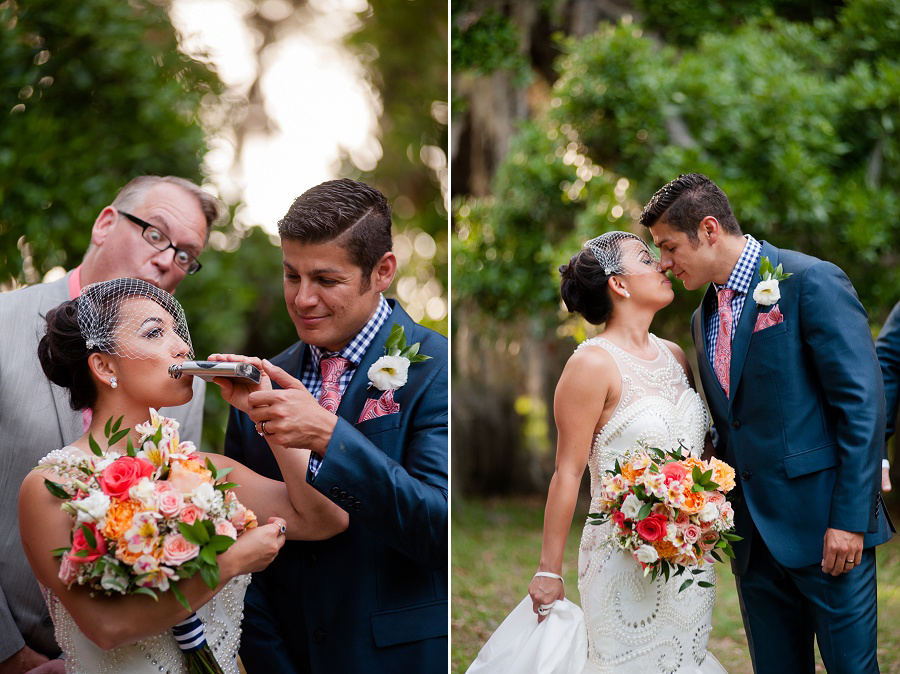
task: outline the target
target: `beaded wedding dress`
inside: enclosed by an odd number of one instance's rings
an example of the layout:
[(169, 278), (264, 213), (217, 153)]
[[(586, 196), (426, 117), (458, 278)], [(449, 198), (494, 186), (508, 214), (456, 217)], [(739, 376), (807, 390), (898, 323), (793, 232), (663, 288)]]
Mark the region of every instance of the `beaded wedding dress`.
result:
[[(65, 654), (66, 674), (186, 674), (185, 660), (171, 631), (166, 630), (155, 636), (105, 651), (85, 636), (58, 597), (41, 584), (41, 589), (53, 620), (57, 642)], [(250, 580), (250, 573), (234, 578), (204, 606), (195, 611), (204, 625), (206, 639), (224, 674), (238, 674), (237, 655), (240, 640), (244, 595)], [(61, 452), (80, 452), (75, 448), (67, 447), (50, 454)]]
[[(632, 555), (609, 545), (612, 522), (601, 525), (585, 524), (579, 552), (579, 589), (588, 638), (588, 661), (583, 674), (724, 674), (725, 670), (707, 650), (715, 588), (700, 588), (696, 582), (684, 591), (677, 591), (687, 576), (681, 576), (667, 582), (661, 576), (652, 582)], [(702, 452), (709, 421), (703, 401), (689, 385), (682, 368), (667, 347), (653, 335), (649, 335), (659, 354), (652, 362), (639, 359), (601, 337), (586, 340), (578, 348), (602, 347), (612, 356), (620, 371), (622, 383), (621, 398), (612, 416), (593, 440), (588, 460), (592, 498), (590, 512), (600, 512), (596, 499), (601, 477), (627, 451), (642, 443), (664, 449), (676, 449), (680, 443), (698, 457)], [(694, 579), (715, 583), (715, 576), (711, 568)]]

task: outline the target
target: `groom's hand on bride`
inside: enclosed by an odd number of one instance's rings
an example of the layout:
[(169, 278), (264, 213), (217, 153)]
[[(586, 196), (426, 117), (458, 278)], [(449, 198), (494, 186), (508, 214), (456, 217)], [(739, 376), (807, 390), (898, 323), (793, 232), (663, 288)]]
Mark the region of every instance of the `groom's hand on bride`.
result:
[(264, 421), (266, 438), (270, 443), (289, 448), (306, 448), (324, 456), (338, 417), (321, 406), (300, 381), (267, 360), (262, 360), (262, 371), (282, 388), (250, 393), (248, 400), (251, 408), (247, 415), (261, 428)]
[(863, 547), (863, 533), (851, 532), (831, 528), (827, 528), (824, 540), (822, 567), (823, 572), (835, 576), (851, 571), (860, 563)]
[(248, 399), (250, 393), (261, 390), (271, 390), (271, 383), (269, 378), (263, 371), (261, 358), (249, 357), (237, 354), (211, 354), (207, 360), (222, 362), (246, 362), (260, 370), (261, 375), (259, 384), (255, 384), (244, 379), (216, 377), (211, 381), (220, 387), (223, 399), (232, 406), (246, 413), (250, 410)]

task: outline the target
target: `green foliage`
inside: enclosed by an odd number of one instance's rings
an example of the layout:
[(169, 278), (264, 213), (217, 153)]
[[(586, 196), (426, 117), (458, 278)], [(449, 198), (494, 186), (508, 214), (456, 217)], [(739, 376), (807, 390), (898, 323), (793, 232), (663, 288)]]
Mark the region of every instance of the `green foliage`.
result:
[[(854, 0), (833, 20), (797, 23), (768, 15), (727, 32), (700, 35), (695, 47), (676, 51), (645, 36), (641, 27), (624, 22), (583, 39), (565, 39), (549, 113), (522, 127), (495, 179), (492, 200), (463, 200), (456, 205), (458, 233), (454, 246), (454, 290), (458, 297), (476, 298), (483, 315), (504, 321), (538, 314), (547, 329), (559, 323), (554, 266), (579, 249), (582, 241), (614, 228), (648, 234), (636, 223), (641, 209), (656, 189), (681, 173), (704, 172), (724, 189), (744, 230), (779, 246), (794, 248), (834, 262), (845, 269), (877, 322), (896, 301), (900, 278), (895, 250), (900, 249), (900, 150), (895, 129), (900, 112), (900, 49), (896, 31), (879, 28), (900, 23), (900, 4), (881, 0)], [(689, 340), (687, 317), (700, 299), (677, 287), (676, 303), (658, 318), (655, 331), (685, 343)], [(863, 35), (858, 26), (873, 25), (872, 35)]]
[(49, 0), (7, 1), (0, 2), (0, 104), (4, 117), (0, 131), (0, 282), (14, 277), (21, 282), (38, 280), (42, 273), (55, 266), (73, 267), (89, 243), (90, 227), (98, 213), (127, 181), (139, 174), (173, 174), (197, 180), (205, 139), (197, 118), (202, 101), (219, 93), (222, 84), (208, 65), (188, 58), (178, 51), (176, 37), (164, 4), (146, 1), (91, 0), (87, 2), (53, 2)]
[(452, 3), (454, 20), (452, 25), (451, 42), (451, 63), (455, 72), (471, 71), (474, 75), (485, 76), (499, 70), (510, 72), (513, 76), (513, 82), (519, 86), (527, 85), (531, 77), (529, 63), (521, 52), (518, 30), (509, 17), (492, 8), (479, 12), (473, 10), (470, 2), (458, 1)]

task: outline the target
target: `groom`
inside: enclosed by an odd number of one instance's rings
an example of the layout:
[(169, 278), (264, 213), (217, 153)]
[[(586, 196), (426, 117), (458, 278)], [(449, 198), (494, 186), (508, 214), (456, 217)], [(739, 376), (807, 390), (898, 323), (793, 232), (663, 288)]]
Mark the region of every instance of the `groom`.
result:
[[(241, 657), (248, 673), (421, 673), (447, 670), (447, 579), (448, 371), (446, 338), (415, 323), (396, 301), (382, 297), (397, 271), (392, 246), (390, 209), (384, 195), (365, 184), (345, 179), (323, 183), (300, 195), (279, 224), (283, 253), (285, 301), (300, 340), (264, 367), (280, 390), (252, 393), (250, 416), (232, 409), (226, 439), (225, 453), (267, 477), (282, 479), (263, 434), (285, 447), (305, 447), (313, 451), (306, 482), (350, 513), (348, 530), (326, 541), (288, 543), (267, 570), (254, 576), (245, 603)], [(370, 369), (383, 354), (395, 325), (403, 328), (407, 345), (419, 344), (418, 353), (431, 358), (408, 364), (408, 376), (385, 382)]]
[[(884, 392), (867, 317), (847, 276), (833, 264), (743, 236), (724, 192), (704, 175), (682, 175), (659, 190), (642, 212), (641, 223), (650, 228), (664, 270), (671, 270), (689, 291), (710, 284), (691, 322), (702, 382), (718, 435), (717, 454), (734, 467), (739, 478), (735, 491), (736, 533), (744, 538), (735, 544), (733, 564), (754, 670), (757, 674), (814, 672), (813, 636), (829, 673), (864, 674), (878, 672), (876, 657), (876, 603), (875, 546), (890, 539), (890, 524), (880, 491), (880, 466), (885, 424)], [(760, 282), (769, 262), (773, 271), (781, 264), (784, 278)]]

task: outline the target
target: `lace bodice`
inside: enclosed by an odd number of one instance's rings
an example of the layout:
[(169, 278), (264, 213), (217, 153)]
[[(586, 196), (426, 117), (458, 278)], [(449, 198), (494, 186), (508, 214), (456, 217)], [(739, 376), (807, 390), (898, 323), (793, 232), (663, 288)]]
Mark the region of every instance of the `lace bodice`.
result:
[[(47, 588), (40, 585), (54, 625), (56, 640), (65, 654), (67, 674), (186, 674), (184, 659), (170, 629), (155, 636), (108, 650), (102, 650), (85, 636), (59, 598)], [(250, 573), (234, 578), (206, 604), (195, 611), (203, 623), (207, 640), (224, 674), (238, 674), (237, 655), (240, 640), (244, 595), (250, 582)], [(80, 452), (76, 448), (66, 447), (48, 454), (56, 458)]]
[(615, 461), (627, 451), (643, 443), (663, 449), (675, 449), (681, 444), (698, 457), (702, 452), (709, 421), (704, 402), (690, 386), (683, 369), (672, 353), (656, 336), (651, 334), (650, 339), (658, 351), (656, 358), (651, 361), (643, 360), (629, 353), (602, 337), (586, 340), (578, 348), (598, 346), (607, 350), (618, 366), (622, 383), (621, 397), (612, 417), (594, 437), (588, 460), (592, 497), (599, 485), (599, 478), (607, 470), (613, 468)]

